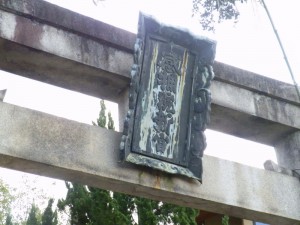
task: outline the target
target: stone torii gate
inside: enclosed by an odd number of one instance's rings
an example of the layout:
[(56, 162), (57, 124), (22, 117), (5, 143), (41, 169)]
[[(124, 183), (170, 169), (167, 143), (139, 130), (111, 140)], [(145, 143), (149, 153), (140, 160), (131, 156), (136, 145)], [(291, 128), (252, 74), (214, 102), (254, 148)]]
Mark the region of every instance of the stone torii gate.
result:
[[(203, 184), (190, 179), (170, 175), (145, 168), (118, 162), (118, 155), (121, 133), (82, 124), (32, 110), (0, 102), (0, 166), (37, 174), (78, 182), (101, 188), (168, 202), (176, 204), (272, 224), (289, 225), (300, 225), (300, 183), (298, 178), (271, 171), (267, 171), (208, 156), (204, 156), (204, 169)], [(127, 96), (130, 79), (130, 70), (133, 60), (134, 34), (86, 17), (43, 1), (35, 0), (24, 0), (18, 1), (0, 0), (0, 68), (6, 71), (76, 91), (113, 101), (119, 104), (121, 122), (127, 110)], [(293, 86), (217, 62), (214, 66), (216, 77), (211, 87), (213, 96), (211, 122), (209, 128), (254, 141), (274, 146), (278, 157), (279, 165), (291, 170), (300, 169), (300, 103)]]

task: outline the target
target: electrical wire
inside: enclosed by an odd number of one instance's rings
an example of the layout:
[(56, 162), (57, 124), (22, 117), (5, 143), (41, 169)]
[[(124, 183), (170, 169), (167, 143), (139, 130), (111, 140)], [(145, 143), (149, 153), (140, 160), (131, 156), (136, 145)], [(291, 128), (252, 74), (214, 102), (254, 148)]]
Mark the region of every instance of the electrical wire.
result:
[(282, 43), (276, 28), (273, 22), (272, 18), (266, 5), (264, 0), (261, 0), (268, 16), (270, 22), (272, 26), (274, 32), (276, 36), (277, 40), (279, 44), (284, 57), (284, 59), (288, 68), (290, 74), (292, 79), (297, 93), (300, 101), (300, 92), (299, 85), (297, 83), (295, 78), (291, 67), (286, 54)]

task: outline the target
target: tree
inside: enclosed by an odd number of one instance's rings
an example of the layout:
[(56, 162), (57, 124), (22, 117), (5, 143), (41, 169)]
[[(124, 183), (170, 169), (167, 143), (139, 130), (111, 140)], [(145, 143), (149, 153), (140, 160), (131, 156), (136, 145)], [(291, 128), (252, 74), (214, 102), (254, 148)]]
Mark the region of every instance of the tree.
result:
[(10, 207), (11, 203), (13, 200), (14, 199), (9, 190), (9, 188), (0, 178), (0, 223), (3, 224), (6, 222), (7, 216), (7, 212), (11, 211), (10, 210)]
[[(88, 224), (94, 224), (113, 225), (118, 224), (122, 225), (131, 224), (133, 220), (132, 216), (133, 204), (131, 197), (125, 196), (121, 198), (121, 194), (84, 185), (78, 184), (71, 182), (66, 182), (66, 186), (68, 190), (66, 198), (59, 200), (58, 205), (59, 210), (64, 210), (69, 206), (70, 214), (70, 220), (71, 224), (79, 225)], [(99, 117), (96, 122), (91, 122), (96, 126), (104, 128), (106, 127), (106, 108), (105, 104), (103, 100), (100, 100), (100, 108)], [(110, 113), (108, 113), (108, 129), (114, 129), (114, 123)]]
[(105, 116), (106, 107), (104, 101), (105, 100), (100, 100), (100, 109), (99, 116), (96, 122), (98, 123), (93, 122), (91, 123), (95, 126), (98, 126), (104, 128), (105, 128), (106, 124), (106, 114)]
[(87, 217), (86, 210), (89, 206), (88, 201), (89, 200), (88, 196), (88, 192), (85, 186), (79, 184), (68, 182), (66, 182), (66, 186), (68, 190), (67, 194), (66, 199), (62, 200), (63, 199), (59, 200), (58, 205), (58, 209), (61, 210), (65, 210), (66, 206), (70, 207), (69, 208), (70, 214), (70, 223), (75, 225), (78, 224), (89, 224), (89, 220)]
[[(22, 175), (22, 182), (18, 183), (18, 188), (4, 184), (0, 178), (0, 218), (1, 216), (0, 224), (4, 224), (8, 225), (19, 224), (25, 225), (26, 224), (37, 224), (39, 225), (58, 224), (57, 217), (57, 212), (52, 211), (53, 199), (48, 200), (49, 198), (42, 190), (35, 187), (33, 183), (36, 183), (36, 177), (31, 181), (27, 175)], [(42, 205), (46, 203), (48, 201), (48, 205), (43, 214), (42, 215), (41, 211), (36, 205)], [(52, 214), (53, 222), (52, 224), (47, 222), (47, 216)], [(43, 224), (42, 221), (42, 216), (43, 218)]]
[[(59, 200), (58, 205), (59, 210), (64, 210), (69, 206), (70, 216), (70, 221), (72, 225), (83, 225), (87, 224), (92, 225), (96, 224), (99, 225), (126, 225), (130, 224), (147, 225), (168, 224), (172, 223), (175, 225), (196, 225), (195, 218), (199, 211), (189, 208), (177, 206), (143, 198), (135, 197), (128, 195), (100, 189), (70, 182), (66, 182), (66, 186), (68, 190), (66, 198)], [(106, 127), (106, 109), (104, 101), (102, 99), (100, 102), (101, 110), (100, 108), (99, 118), (92, 124), (104, 128)], [(114, 123), (110, 112), (108, 115), (108, 129), (114, 129)], [(134, 223), (134, 214), (137, 214), (138, 221)]]
[(108, 129), (113, 130), (115, 130), (114, 123), (113, 118), (112, 120), (111, 112), (108, 112)]
[(236, 7), (236, 2), (240, 2), (243, 3), (248, 1), (246, 0), (193, 0), (193, 16), (199, 18), (199, 21), (202, 26), (204, 30), (214, 31), (215, 29), (215, 23), (217, 22), (219, 23), (225, 20), (233, 20), (235, 24), (238, 20), (240, 14)]
[(31, 209), (29, 213), (29, 215), (26, 222), (26, 225), (39, 225), (41, 224), (40, 219), (39, 219), (41, 215), (40, 216), (40, 212), (37, 206), (33, 203), (32, 204)]
[(5, 225), (13, 225), (11, 213), (9, 212), (6, 217)]
[(229, 225), (229, 216), (225, 215), (222, 217), (222, 225)]
[(54, 201), (51, 197), (51, 199), (49, 199), (48, 204), (42, 216), (42, 225), (57, 225), (58, 223), (57, 217), (57, 213), (56, 209), (53, 213), (52, 206)]
[(192, 208), (176, 206), (176, 205), (164, 203), (162, 206), (162, 215), (164, 215), (164, 219), (165, 223), (163, 224), (168, 224), (171, 222), (175, 225), (195, 225), (197, 224), (195, 220), (196, 216), (199, 214), (199, 210), (194, 209)]

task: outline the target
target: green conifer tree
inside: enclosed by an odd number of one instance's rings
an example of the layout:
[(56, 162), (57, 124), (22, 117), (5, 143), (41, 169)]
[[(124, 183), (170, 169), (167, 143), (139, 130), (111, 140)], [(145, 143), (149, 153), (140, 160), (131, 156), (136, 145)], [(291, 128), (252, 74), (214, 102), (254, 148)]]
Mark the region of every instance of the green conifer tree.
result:
[(53, 199), (49, 199), (48, 204), (42, 216), (42, 225), (57, 225), (58, 223), (57, 217), (57, 213), (56, 209), (55, 211), (52, 210), (52, 206), (54, 201)]
[(9, 212), (6, 217), (5, 225), (13, 225), (11, 213)]
[[(189, 208), (177, 206), (143, 198), (130, 196), (125, 194), (113, 192), (70, 182), (66, 182), (66, 186), (68, 190), (66, 198), (59, 200), (58, 206), (59, 210), (63, 210), (68, 206), (70, 210), (70, 223), (73, 225), (128, 225), (132, 224), (139, 225), (153, 225), (162, 224), (166, 225), (172, 223), (175, 225), (196, 225), (195, 218), (199, 211)], [(104, 101), (101, 99), (100, 104), (101, 107), (97, 123), (93, 122), (93, 125), (104, 128), (106, 125), (106, 107)], [(110, 111), (108, 114), (108, 129), (114, 130), (114, 123)], [(138, 219), (137, 223), (134, 223), (133, 213), (135, 212), (138, 214)]]
[(39, 210), (34, 203), (33, 203), (31, 207), (31, 209), (29, 213), (29, 215), (26, 222), (26, 225), (39, 225), (41, 224), (39, 220), (38, 219), (40, 212)]
[[(70, 210), (70, 221), (72, 225), (117, 225), (115, 224), (122, 225), (132, 224), (133, 219), (132, 217), (133, 203), (130, 198), (126, 196), (125, 198), (119, 196), (119, 194), (113, 192), (71, 182), (66, 182), (66, 186), (68, 190), (67, 194), (66, 199), (59, 200), (58, 205), (59, 210), (64, 210), (68, 206)], [(101, 99), (100, 104), (101, 109), (100, 110), (99, 117), (96, 122), (97, 123), (93, 122), (93, 125), (98, 126), (104, 128), (106, 127), (106, 108), (105, 103)], [(108, 114), (108, 129), (114, 130), (114, 122), (111, 116), (110, 111)]]
[(106, 108), (104, 100), (100, 100), (100, 109), (99, 116), (97, 120), (97, 123), (93, 122), (92, 123), (94, 126), (98, 126), (104, 128), (106, 127), (106, 116), (105, 114)]
[(111, 115), (111, 112), (108, 112), (108, 129), (113, 130), (115, 130), (114, 123), (113, 119)]
[(89, 202), (90, 200), (89, 193), (86, 187), (80, 184), (73, 183), (69, 182), (66, 182), (66, 186), (68, 190), (66, 198), (64, 199), (59, 200), (58, 205), (58, 209), (61, 210), (65, 210), (66, 205), (67, 206), (69, 207), (70, 215), (70, 224), (75, 225), (80, 225), (89, 224), (89, 219), (87, 216), (86, 211), (89, 210), (90, 205)]
[(10, 205), (14, 198), (10, 192), (9, 188), (10, 187), (6, 184), (0, 179), (0, 224), (4, 224), (7, 217), (7, 211), (8, 213), (10, 209)]
[(229, 216), (225, 215), (222, 217), (222, 225), (230, 225), (229, 222)]

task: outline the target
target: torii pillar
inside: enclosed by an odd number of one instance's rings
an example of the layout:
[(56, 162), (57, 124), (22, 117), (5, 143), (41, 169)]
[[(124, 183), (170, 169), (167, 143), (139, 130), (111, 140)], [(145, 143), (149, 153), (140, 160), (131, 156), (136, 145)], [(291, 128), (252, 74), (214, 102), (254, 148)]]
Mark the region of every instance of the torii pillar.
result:
[(295, 171), (296, 173), (300, 173), (300, 131), (297, 131), (285, 137), (278, 142), (275, 146), (276, 153), (279, 166)]

